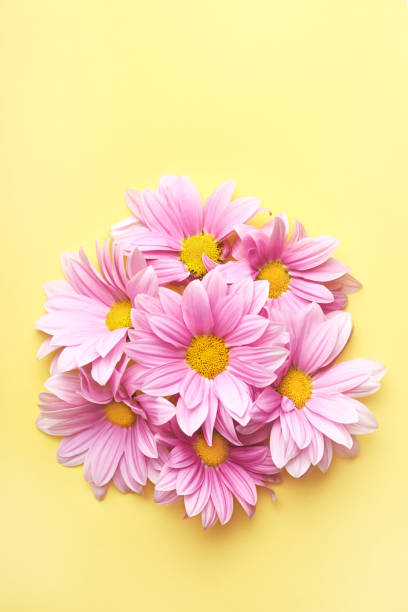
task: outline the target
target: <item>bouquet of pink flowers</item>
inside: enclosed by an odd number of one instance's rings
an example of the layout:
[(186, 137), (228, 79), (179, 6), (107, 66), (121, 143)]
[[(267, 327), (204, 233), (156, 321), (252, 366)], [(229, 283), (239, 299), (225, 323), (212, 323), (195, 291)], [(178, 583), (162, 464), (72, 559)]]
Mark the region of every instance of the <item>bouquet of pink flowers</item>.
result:
[(148, 478), (155, 484), (154, 501), (164, 505), (183, 498), (187, 517), (201, 514), (204, 528), (230, 521), (234, 497), (251, 517), (257, 504), (257, 486), (270, 488), (284, 468), (294, 479), (304, 476), (315, 466), (326, 472), (334, 454), (353, 456), (360, 450), (356, 436), (377, 429), (376, 419), (359, 398), (376, 392), (385, 371), (379, 362), (362, 358), (334, 363), (348, 341), (352, 330), (351, 315), (341, 310), (347, 305), (347, 295), (361, 288), (344, 264), (332, 257), (339, 241), (329, 236), (309, 237), (298, 220), (290, 234), (286, 214), (275, 215), (260, 230), (247, 223), (259, 210), (259, 200), (249, 197), (231, 200), (235, 182), (223, 182), (203, 205), (198, 190), (188, 177), (163, 176), (157, 190), (128, 191), (126, 197), (132, 215), (112, 228), (110, 239), (97, 252), (98, 270), (83, 251), (62, 254), (62, 266), (66, 279), (45, 284), (47, 313), (38, 320), (36, 328), (49, 335), (39, 350), (39, 358), (55, 351), (46, 393), (40, 393), (41, 411), (36, 424), (42, 432), (61, 437), (57, 460), (68, 467), (84, 463), (84, 475), (99, 500), (104, 497), (111, 480), (120, 491), (141, 493)]

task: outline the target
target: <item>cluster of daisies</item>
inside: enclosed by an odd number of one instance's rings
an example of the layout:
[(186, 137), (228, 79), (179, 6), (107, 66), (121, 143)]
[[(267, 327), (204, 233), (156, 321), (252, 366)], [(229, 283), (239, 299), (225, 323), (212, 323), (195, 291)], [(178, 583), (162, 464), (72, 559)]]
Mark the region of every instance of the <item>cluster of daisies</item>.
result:
[(111, 480), (120, 491), (141, 493), (148, 479), (154, 483), (154, 501), (164, 505), (183, 499), (187, 517), (201, 514), (204, 528), (229, 521), (235, 499), (251, 517), (257, 503), (257, 487), (271, 488), (283, 469), (296, 479), (304, 475), (314, 466), (326, 472), (334, 454), (353, 456), (360, 450), (355, 435), (372, 432), (378, 426), (375, 418), (359, 398), (377, 391), (385, 368), (376, 361), (365, 359), (337, 361), (353, 330), (350, 315), (343, 311), (348, 295), (361, 287), (343, 263), (331, 257), (339, 242), (330, 236), (308, 237), (302, 224), (297, 221), (290, 233), (286, 214), (276, 215), (259, 229), (247, 223), (260, 211), (258, 199), (248, 197), (231, 200), (235, 185), (231, 180), (220, 185), (203, 205), (197, 188), (187, 177), (163, 176), (157, 190), (127, 191), (127, 202), (133, 215), (112, 228), (111, 237), (96, 253), (97, 268), (83, 251), (62, 254), (62, 266), (66, 279), (46, 283), (46, 314), (38, 320), (36, 328), (49, 335), (40, 348), (39, 358), (54, 352), (46, 393), (40, 393), (41, 412), (36, 423), (41, 431), (62, 438), (58, 450), (58, 461), (65, 466), (84, 465), (84, 475), (98, 500), (104, 497)]

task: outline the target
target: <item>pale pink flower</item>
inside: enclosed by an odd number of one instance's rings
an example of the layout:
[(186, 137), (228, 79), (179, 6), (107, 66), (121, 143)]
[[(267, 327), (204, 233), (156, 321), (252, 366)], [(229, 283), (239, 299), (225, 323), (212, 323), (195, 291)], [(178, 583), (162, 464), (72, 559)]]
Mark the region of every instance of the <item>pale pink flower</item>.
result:
[(329, 467), (333, 451), (348, 456), (358, 453), (358, 442), (353, 438), (354, 434), (369, 433), (377, 428), (377, 421), (365, 405), (355, 398), (373, 393), (378, 390), (385, 368), (378, 362), (366, 359), (355, 359), (330, 365), (339, 355), (349, 338), (352, 328), (350, 314), (343, 312), (335, 312), (324, 315), (318, 304), (313, 304), (296, 313), (288, 311), (274, 314), (287, 322), (290, 338), (290, 355), (274, 384), (259, 392), (253, 404), (250, 425), (241, 432), (249, 435), (246, 440), (253, 443), (269, 435), (271, 455), (274, 462), (279, 468), (285, 468), (293, 477), (300, 477), (312, 466), (317, 465), (323, 472)]
[(222, 426), (222, 433), (235, 442), (234, 420), (243, 425), (249, 422), (252, 397), (251, 385), (262, 388), (274, 382), (277, 368), (281, 366), (287, 355), (282, 324), (274, 322), (259, 314), (266, 302), (268, 289), (267, 282), (247, 280), (228, 286), (217, 271), (213, 271), (200, 280), (191, 281), (182, 295), (168, 289), (159, 288), (159, 300), (148, 296), (139, 296), (131, 317), (134, 329), (130, 330), (125, 353), (139, 365), (134, 368), (134, 386), (153, 396), (168, 396), (179, 394), (176, 411), (177, 422), (186, 435), (191, 435), (202, 426), (209, 444), (214, 426)]
[[(215, 430), (212, 445), (207, 444), (202, 433), (197, 433), (190, 437), (185, 436), (177, 427), (173, 427), (173, 432), (179, 430), (176, 435), (162, 436), (171, 449), (155, 487), (154, 500), (160, 504), (169, 504), (183, 498), (187, 517), (191, 517), (201, 513), (203, 528), (208, 529), (218, 521), (223, 525), (230, 520), (233, 510), (234, 496), (249, 516), (253, 516), (257, 501), (257, 485), (267, 487), (267, 483), (280, 481), (279, 471), (272, 462), (268, 447), (263, 445), (245, 446), (233, 446)], [(273, 499), (275, 494), (271, 491)]]
[[(234, 282), (243, 278), (264, 279), (269, 282), (269, 298), (268, 306), (271, 308), (288, 307), (297, 311), (311, 302), (319, 303), (325, 310), (343, 308), (347, 302), (346, 293), (357, 291), (361, 286), (349, 273), (349, 268), (331, 256), (338, 245), (338, 240), (330, 236), (308, 237), (302, 224), (296, 221), (293, 232), (288, 240), (288, 220), (283, 212), (259, 229), (246, 225), (236, 229), (241, 237), (233, 246), (233, 256), (235, 260), (218, 267), (228, 282)], [(208, 268), (214, 268), (216, 264), (205, 259)]]
[(45, 306), (48, 314), (42, 316), (36, 324), (36, 328), (52, 336), (41, 345), (38, 358), (61, 348), (55, 359), (52, 368), (52, 373), (61, 373), (92, 363), (92, 377), (102, 385), (106, 383), (123, 354), (129, 328), (131, 326), (130, 313), (136, 296), (141, 293), (156, 295), (158, 287), (158, 281), (152, 267), (148, 266), (140, 252), (135, 250), (130, 254), (125, 263), (123, 251), (119, 245), (112, 244), (112, 257), (110, 250), (110, 242), (106, 241), (101, 251), (97, 249), (98, 261), (101, 273), (95, 268), (81, 248), (79, 255), (72, 253), (64, 253), (62, 257), (62, 265), (67, 281), (55, 281), (47, 283), (44, 287), (48, 297)]
[(46, 434), (64, 437), (59, 445), (57, 456), (60, 463), (66, 466), (75, 466), (84, 463), (84, 475), (98, 499), (103, 499), (111, 480), (123, 493), (131, 491), (140, 493), (148, 478), (155, 483), (167, 454), (165, 447), (157, 443), (152, 428), (171, 418), (174, 414), (174, 406), (166, 399), (139, 394), (133, 398), (127, 394), (121, 381), (128, 360), (124, 359), (120, 369), (115, 369), (108, 385), (100, 387), (89, 374), (89, 368), (55, 375), (48, 379), (45, 386), (52, 393), (41, 393), (40, 398), (42, 411), (37, 420), (37, 427)]
[(207, 270), (203, 262), (203, 256), (207, 256), (210, 261), (222, 262), (230, 251), (229, 239), (237, 227), (252, 218), (259, 211), (259, 200), (251, 197), (240, 198), (230, 202), (236, 184), (232, 181), (223, 182), (207, 200), (203, 209), (200, 195), (194, 183), (186, 176), (165, 175), (160, 181), (158, 190), (127, 191), (126, 198), (129, 207), (134, 216), (128, 218), (113, 227), (111, 233), (115, 240), (120, 243), (126, 252), (130, 252), (136, 247), (140, 249), (155, 269), (162, 284), (184, 281), (191, 276), (201, 278)]

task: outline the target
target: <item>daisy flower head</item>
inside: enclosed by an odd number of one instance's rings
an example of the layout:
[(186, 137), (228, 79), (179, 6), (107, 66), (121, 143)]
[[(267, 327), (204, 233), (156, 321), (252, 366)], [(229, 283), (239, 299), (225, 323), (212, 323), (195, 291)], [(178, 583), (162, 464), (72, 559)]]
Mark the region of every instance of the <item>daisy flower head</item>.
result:
[(249, 279), (228, 286), (218, 271), (214, 269), (201, 280), (194, 280), (187, 286), (182, 295), (168, 289), (160, 288), (158, 300), (147, 295), (137, 297), (137, 308), (132, 311), (133, 329), (129, 331), (129, 341), (126, 346), (126, 354), (136, 362), (134, 385), (150, 395), (159, 396), (178, 395), (176, 417), (181, 430), (190, 436), (202, 426), (206, 440), (209, 444), (214, 426), (221, 428), (222, 432), (234, 442), (235, 438), (234, 421), (244, 425), (249, 421), (253, 386), (262, 388), (274, 382), (277, 370), (287, 357), (286, 340), (283, 323), (276, 323), (259, 314), (267, 301), (268, 286), (266, 282)]
[(121, 381), (128, 360), (125, 359), (114, 371), (107, 386), (100, 386), (90, 375), (89, 368), (52, 375), (45, 384), (50, 393), (40, 393), (41, 412), (37, 420), (37, 427), (45, 433), (62, 437), (57, 453), (58, 461), (64, 466), (73, 466), (84, 464), (84, 475), (98, 499), (103, 499), (112, 480), (121, 492), (141, 492), (148, 478), (155, 483), (167, 454), (165, 447), (157, 443), (152, 429), (174, 414), (174, 406), (164, 398), (150, 397), (140, 393), (133, 397), (128, 395)]
[(208, 272), (203, 260), (204, 256), (213, 262), (222, 263), (230, 251), (229, 238), (233, 235), (236, 228), (250, 219), (259, 211), (259, 200), (251, 197), (241, 198), (231, 201), (235, 185), (234, 181), (227, 181), (218, 186), (203, 206), (198, 189), (188, 177), (182, 176), (167, 175), (162, 177), (157, 190), (127, 191), (126, 199), (133, 216), (128, 218), (114, 226), (111, 231), (113, 237), (121, 245), (125, 252), (130, 252), (136, 247), (142, 251), (156, 271), (161, 284), (185, 281), (190, 278), (201, 278)]
[(289, 356), (273, 385), (261, 390), (253, 403), (251, 428), (245, 431), (256, 436), (257, 427), (269, 432), (271, 457), (278, 468), (285, 468), (295, 478), (305, 474), (311, 466), (317, 465), (323, 472), (330, 466), (333, 451), (348, 456), (358, 453), (358, 444), (353, 435), (371, 432), (377, 428), (377, 421), (367, 407), (356, 398), (371, 394), (378, 390), (385, 368), (378, 362), (366, 359), (355, 359), (331, 365), (341, 352), (349, 338), (352, 328), (350, 314), (339, 311), (325, 315), (317, 304), (311, 304), (299, 312), (281, 311), (281, 316), (286, 322), (290, 338), (289, 347)]
[(254, 514), (257, 501), (257, 486), (268, 486), (267, 482), (279, 482), (279, 471), (272, 462), (268, 447), (263, 445), (243, 446), (234, 446), (215, 430), (213, 436), (212, 445), (208, 445), (203, 434), (199, 432), (190, 437), (186, 436), (175, 426), (172, 430), (178, 434), (164, 437), (170, 449), (155, 487), (154, 500), (160, 504), (169, 504), (183, 498), (187, 518), (201, 514), (204, 529), (210, 528), (218, 521), (223, 525), (229, 521), (232, 515), (235, 498), (251, 518)]
[(141, 293), (156, 295), (158, 288), (158, 281), (152, 267), (147, 265), (139, 250), (133, 250), (125, 260), (123, 251), (119, 245), (106, 241), (101, 250), (97, 247), (97, 255), (100, 273), (81, 249), (79, 255), (72, 253), (64, 253), (62, 257), (62, 267), (67, 280), (49, 282), (44, 287), (48, 298), (45, 304), (47, 313), (38, 320), (36, 328), (52, 336), (41, 345), (38, 355), (39, 358), (60, 348), (52, 366), (52, 373), (59, 373), (92, 364), (92, 377), (103, 386), (109, 379), (116, 365), (123, 355), (128, 332), (131, 325), (130, 313), (137, 295)]
[[(361, 286), (349, 273), (349, 268), (331, 256), (338, 245), (338, 240), (330, 236), (308, 237), (302, 224), (296, 220), (293, 232), (288, 239), (289, 229), (286, 215), (282, 213), (272, 219), (259, 229), (249, 226), (237, 228), (240, 238), (233, 247), (232, 254), (236, 261), (229, 261), (219, 269), (230, 283), (246, 277), (265, 280), (269, 282), (269, 308), (289, 307), (294, 310), (299, 310), (309, 303), (314, 302), (320, 304), (324, 310), (343, 308), (347, 302), (346, 294), (358, 290)], [(210, 268), (216, 265), (206, 260)]]

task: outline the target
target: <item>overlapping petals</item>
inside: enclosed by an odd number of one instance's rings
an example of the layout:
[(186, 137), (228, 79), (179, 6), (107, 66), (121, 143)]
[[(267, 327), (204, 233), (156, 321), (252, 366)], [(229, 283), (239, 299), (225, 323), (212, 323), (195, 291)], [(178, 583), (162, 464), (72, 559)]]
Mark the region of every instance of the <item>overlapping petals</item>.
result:
[(158, 477), (164, 460), (167, 456), (167, 449), (158, 443), (152, 429), (163, 422), (163, 414), (174, 415), (174, 406), (165, 398), (155, 398), (140, 393), (135, 399), (128, 395), (121, 381), (126, 363), (119, 369), (115, 369), (108, 386), (99, 386), (89, 374), (89, 368), (53, 375), (46, 381), (46, 386), (50, 393), (40, 393), (41, 413), (37, 420), (37, 427), (45, 433), (56, 436), (62, 436), (57, 455), (60, 463), (66, 466), (84, 465), (84, 475), (98, 499), (103, 499), (111, 480), (121, 492), (141, 492), (148, 478), (154, 482)]
[(253, 217), (259, 210), (259, 200), (250, 196), (231, 201), (235, 186), (234, 181), (227, 181), (219, 185), (203, 206), (198, 189), (187, 176), (165, 175), (160, 181), (157, 192), (147, 189), (143, 191), (126, 191), (126, 200), (133, 215), (113, 227), (111, 231), (113, 237), (128, 254), (135, 248), (139, 248), (155, 269), (161, 284), (184, 281), (192, 275), (188, 267), (180, 258), (184, 239), (202, 234), (211, 235), (220, 247), (220, 261), (224, 260), (230, 253), (229, 239), (237, 228)]
[(302, 224), (297, 220), (289, 238), (289, 224), (286, 216), (283, 212), (268, 222), (260, 229), (244, 226), (237, 229), (241, 239), (236, 241), (232, 252), (234, 259), (220, 269), (228, 282), (234, 282), (244, 277), (257, 278), (266, 265), (276, 262), (281, 265), (288, 275), (288, 284), (281, 288), (282, 294), (271, 297), (268, 304), (270, 308), (287, 307), (298, 311), (309, 303), (319, 303), (325, 311), (344, 308), (347, 303), (347, 294), (352, 293), (361, 288), (360, 283), (349, 274), (350, 269), (332, 256), (340, 241), (330, 236), (308, 237)]
[(66, 372), (92, 363), (92, 377), (102, 385), (108, 381), (116, 365), (123, 356), (129, 325), (124, 324), (114, 329), (110, 329), (107, 324), (107, 317), (112, 307), (116, 304), (129, 301), (132, 306), (139, 293), (156, 295), (158, 287), (157, 278), (152, 268), (148, 266), (139, 251), (135, 249), (124, 261), (124, 254), (120, 246), (107, 241), (97, 253), (100, 271), (98, 271), (81, 248), (78, 254), (64, 253), (62, 257), (62, 267), (67, 280), (49, 282), (44, 287), (48, 298), (45, 304), (47, 313), (37, 321), (36, 328), (52, 336), (41, 345), (38, 356), (40, 358), (60, 348), (52, 366), (52, 373)]
[[(196, 280), (190, 283), (182, 295), (160, 287), (158, 300), (145, 296), (139, 296), (132, 317), (133, 328), (129, 332), (130, 341), (126, 347), (126, 354), (141, 366), (134, 371), (134, 388), (139, 387), (145, 392), (155, 396), (179, 395), (175, 416), (184, 434), (191, 435), (202, 426), (209, 444), (214, 426), (232, 441), (236, 441), (234, 422), (244, 425), (249, 422), (252, 399), (252, 386), (261, 388), (271, 384), (276, 378), (276, 370), (282, 365), (287, 355), (283, 325), (260, 315), (267, 298), (267, 284), (262, 281), (254, 282), (250, 279), (228, 286), (217, 270), (206, 275), (202, 281)], [(187, 352), (192, 343), (199, 336), (221, 338), (228, 351), (228, 362), (225, 368), (213, 377), (202, 375), (189, 364), (186, 358)]]
[[(333, 451), (350, 457), (358, 452), (358, 444), (353, 434), (369, 433), (377, 429), (377, 421), (365, 405), (355, 398), (369, 395), (377, 391), (385, 371), (379, 362), (366, 359), (356, 359), (330, 365), (338, 356), (349, 339), (351, 331), (351, 319), (349, 313), (335, 312), (325, 316), (318, 305), (312, 304), (296, 314), (289, 311), (281, 313), (280, 319), (285, 320), (290, 339), (289, 346), (290, 354), (275, 383), (259, 392), (253, 404), (251, 429), (245, 431), (249, 434), (261, 429), (261, 438), (269, 430), (271, 456), (278, 468), (285, 468), (293, 477), (299, 477), (306, 473), (311, 466), (317, 465), (323, 472), (330, 466)], [(310, 380), (311, 390), (302, 407), (296, 404), (293, 398), (299, 397), (299, 381), (304, 373)], [(281, 382), (288, 379), (288, 372), (294, 372), (292, 385)]]
[(360, 399), (378, 391), (385, 369), (379, 362), (369, 359), (338, 360), (352, 333), (351, 315), (344, 311), (349, 295), (362, 287), (345, 265), (332, 256), (339, 242), (330, 236), (308, 237), (302, 224), (296, 221), (291, 233), (285, 213), (274, 217), (259, 229), (246, 223), (260, 210), (257, 198), (232, 199), (235, 184), (231, 180), (221, 184), (203, 205), (197, 188), (187, 176), (163, 176), (157, 190), (127, 191), (126, 200), (133, 215), (112, 228), (113, 238), (97, 249), (97, 267), (84, 252), (63, 254), (62, 265), (66, 279), (46, 283), (46, 312), (37, 323), (36, 328), (49, 335), (38, 351), (39, 358), (54, 352), (46, 393), (40, 393), (41, 411), (36, 424), (41, 431), (61, 438), (57, 461), (66, 466), (84, 465), (84, 475), (98, 499), (103, 499), (111, 482), (122, 492), (141, 493), (148, 479), (154, 484), (154, 500), (160, 504), (184, 502), (186, 517), (200, 516), (204, 529), (230, 521), (235, 500), (251, 518), (257, 504), (257, 487), (267, 488), (275, 499), (269, 484), (280, 481), (280, 469), (299, 479), (315, 466), (326, 472), (334, 454), (349, 458), (359, 453), (358, 435), (375, 431), (378, 421)]
[(249, 517), (253, 516), (257, 501), (257, 486), (268, 486), (271, 482), (279, 482), (279, 471), (271, 460), (267, 447), (262, 445), (240, 446), (228, 445), (225, 459), (216, 466), (206, 464), (195, 449), (199, 433), (187, 438), (174, 424), (171, 429), (172, 435), (162, 436), (171, 450), (163, 466), (160, 477), (155, 486), (154, 500), (160, 504), (169, 504), (183, 498), (187, 518), (201, 514), (203, 528), (208, 529), (218, 521), (223, 525), (229, 521), (233, 512), (233, 499), (237, 500)]

